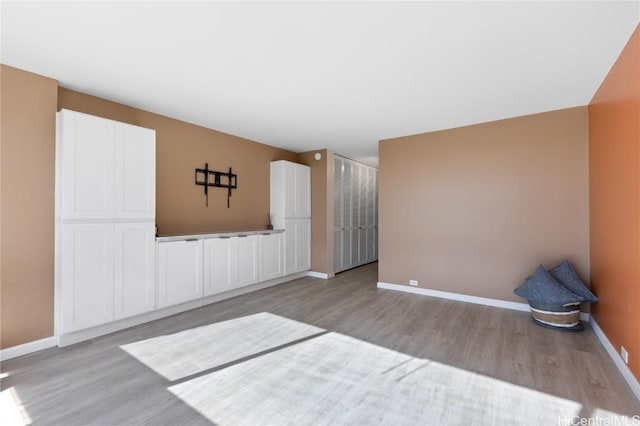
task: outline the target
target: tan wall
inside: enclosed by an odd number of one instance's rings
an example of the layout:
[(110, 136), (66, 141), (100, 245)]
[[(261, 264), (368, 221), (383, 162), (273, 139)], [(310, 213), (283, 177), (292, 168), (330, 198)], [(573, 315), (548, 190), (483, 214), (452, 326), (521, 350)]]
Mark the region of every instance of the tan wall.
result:
[[(58, 107), (91, 114), (156, 130), (156, 220), (160, 234), (173, 234), (227, 230), (264, 229), (267, 225), (270, 202), (269, 186), (270, 162), (276, 160), (297, 161), (297, 154), (174, 119), (66, 89), (60, 87), (58, 97)], [(233, 191), (230, 203), (231, 207), (227, 209), (227, 191), (222, 188), (209, 188), (209, 207), (205, 207), (204, 187), (194, 185), (194, 168), (204, 166), (207, 161), (212, 170), (227, 171), (230, 166), (238, 176), (238, 189)]]
[(588, 115), (586, 106), (447, 130), (381, 141), (379, 147), (379, 281), (407, 285), (410, 279), (418, 279), (420, 287), (503, 300), (525, 302), (512, 292), (540, 263), (551, 268), (567, 257), (574, 264), (579, 275), (585, 280), (589, 280), (588, 167)]
[(640, 299), (640, 63), (640, 27), (639, 25), (589, 105), (590, 173), (591, 271), (593, 289), (601, 300), (592, 309), (593, 316), (619, 354), (621, 345), (629, 351), (629, 366), (636, 378), (640, 380), (640, 311), (637, 306)]
[[(333, 204), (334, 170), (333, 151), (323, 149), (299, 154), (299, 162), (311, 166), (312, 226), (312, 252), (311, 267), (312, 271), (324, 273), (334, 276), (333, 237)], [(316, 153), (320, 153), (322, 158), (318, 160), (313, 159)]]
[(1, 92), (0, 139), (1, 170), (0, 174), (1, 202), (2, 207), (0, 224), (2, 255), (0, 259), (0, 347), (5, 348), (47, 337), (53, 336), (54, 252), (54, 180), (55, 158), (55, 118), (57, 94), (57, 81), (7, 66), (0, 65)]
[[(157, 140), (157, 197), (156, 216), (160, 233), (167, 234), (239, 229), (261, 229), (267, 227), (269, 208), (269, 163), (276, 160), (298, 161), (297, 154), (77, 92), (58, 87), (56, 81), (21, 70), (2, 65), (1, 139), (1, 203), (2, 207), (1, 230), (1, 326), (0, 347), (6, 348), (53, 335), (54, 287), (54, 194), (55, 144), (55, 114), (58, 109), (64, 108), (155, 129)], [(227, 209), (226, 190), (219, 188), (210, 189), (209, 208), (205, 207), (203, 187), (194, 185), (194, 168), (203, 166), (206, 161), (212, 169), (226, 171), (230, 165), (238, 176), (238, 187), (231, 198), (231, 208)]]

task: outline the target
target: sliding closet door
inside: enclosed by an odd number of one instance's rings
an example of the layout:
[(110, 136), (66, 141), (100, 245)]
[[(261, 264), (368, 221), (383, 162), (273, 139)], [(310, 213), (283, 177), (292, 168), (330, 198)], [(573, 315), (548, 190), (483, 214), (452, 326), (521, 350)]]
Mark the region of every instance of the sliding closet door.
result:
[(377, 260), (377, 169), (339, 156), (335, 156), (334, 221), (334, 267), (336, 273)]
[(343, 208), (342, 191), (342, 173), (343, 161), (339, 157), (335, 157), (334, 178), (334, 271), (338, 271), (342, 270), (342, 212)]

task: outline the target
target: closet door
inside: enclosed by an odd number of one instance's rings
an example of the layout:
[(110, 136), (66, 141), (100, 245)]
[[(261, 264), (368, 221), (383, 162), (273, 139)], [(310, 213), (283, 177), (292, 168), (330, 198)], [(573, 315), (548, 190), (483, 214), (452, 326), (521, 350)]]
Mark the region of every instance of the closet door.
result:
[(335, 157), (334, 220), (334, 271), (339, 272), (377, 260), (377, 170), (369, 166), (343, 158)]
[(359, 264), (359, 252), (360, 230), (359, 214), (360, 204), (360, 196), (362, 192), (360, 175), (362, 168), (360, 164), (355, 162), (351, 164), (352, 179), (351, 184), (351, 228), (350, 226), (351, 233), (351, 261), (350, 268)]
[(366, 210), (365, 214), (366, 220), (366, 257), (365, 261), (368, 263), (376, 260), (376, 255), (374, 249), (376, 245), (375, 240), (375, 229), (376, 227), (375, 216), (376, 198), (375, 200), (376, 186), (375, 178), (376, 170), (370, 167), (367, 171), (367, 188)]
[(342, 262), (342, 254), (343, 250), (342, 245), (342, 211), (343, 207), (342, 192), (343, 184), (342, 180), (343, 162), (341, 158), (335, 157), (334, 178), (334, 271), (336, 272), (341, 270)]
[(342, 180), (343, 184), (342, 189), (342, 226), (341, 230), (342, 256), (339, 271), (349, 269), (352, 263), (352, 218), (351, 214), (352, 208), (352, 164), (348, 161), (343, 161), (343, 173)]

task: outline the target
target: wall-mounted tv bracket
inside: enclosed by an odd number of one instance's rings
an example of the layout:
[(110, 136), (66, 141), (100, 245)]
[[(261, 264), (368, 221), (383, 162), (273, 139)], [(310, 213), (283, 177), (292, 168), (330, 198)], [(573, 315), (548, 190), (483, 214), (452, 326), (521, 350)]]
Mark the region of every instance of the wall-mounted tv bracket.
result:
[(230, 208), (230, 198), (232, 195), (232, 189), (237, 189), (237, 175), (232, 173), (232, 169), (230, 166), (228, 173), (210, 170), (208, 167), (208, 163), (205, 163), (205, 169), (195, 168), (195, 184), (204, 186), (204, 191), (206, 199), (206, 205), (208, 208), (208, 187), (219, 187), (227, 189), (227, 207)]

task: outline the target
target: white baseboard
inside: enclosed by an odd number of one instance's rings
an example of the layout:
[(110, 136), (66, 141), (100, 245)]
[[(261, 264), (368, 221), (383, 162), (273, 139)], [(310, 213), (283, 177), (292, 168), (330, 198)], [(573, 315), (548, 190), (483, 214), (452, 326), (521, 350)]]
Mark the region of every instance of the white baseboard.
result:
[(589, 321), (596, 335), (604, 347), (618, 369), (619, 370), (637, 398), (640, 400), (640, 383), (629, 368), (627, 364), (625, 364), (620, 355), (608, 339), (603, 331), (592, 316)]
[(56, 346), (56, 340), (54, 336), (49, 337), (26, 343), (0, 350), (0, 360), (4, 361), (13, 358), (39, 351), (45, 349)]
[[(439, 298), (459, 301), (476, 304), (527, 312), (530, 311), (529, 305), (524, 303), (515, 302), (469, 295), (422, 288), (418, 287), (412, 287), (404, 285), (393, 284), (382, 282), (377, 282), (377, 288), (386, 289), (434, 297)], [(580, 312), (580, 319), (583, 321), (589, 321), (590, 313)]]
[(334, 274), (330, 274), (312, 271), (308, 271), (306, 275), (310, 277), (325, 279), (333, 278), (336, 275)]

